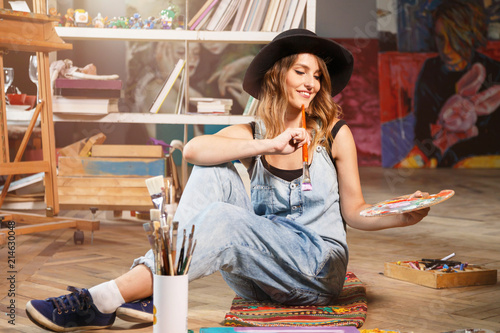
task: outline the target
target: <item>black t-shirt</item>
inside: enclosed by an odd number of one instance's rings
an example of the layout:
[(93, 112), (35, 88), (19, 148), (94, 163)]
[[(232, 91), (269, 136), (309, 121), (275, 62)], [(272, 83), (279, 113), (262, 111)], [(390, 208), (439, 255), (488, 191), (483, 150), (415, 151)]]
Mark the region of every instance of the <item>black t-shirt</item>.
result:
[[(303, 171), (302, 168), (293, 170), (286, 170), (277, 168), (271, 165), (266, 161), (263, 156), (262, 161), (264, 168), (275, 176), (287, 181), (292, 181), (300, 177)], [(339, 120), (335, 125), (331, 132), (333, 140), (342, 126), (347, 124), (344, 120)], [(255, 136), (255, 122), (250, 123), (252, 128), (252, 132)], [(333, 157), (331, 162), (334, 162)]]

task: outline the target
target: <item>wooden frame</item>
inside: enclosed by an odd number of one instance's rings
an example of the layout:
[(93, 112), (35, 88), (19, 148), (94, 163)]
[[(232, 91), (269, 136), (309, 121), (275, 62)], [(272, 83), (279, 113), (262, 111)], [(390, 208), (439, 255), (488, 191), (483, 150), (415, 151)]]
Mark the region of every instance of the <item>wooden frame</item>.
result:
[[(3, 74), (0, 82), (2, 88), (0, 94), (1, 104), (0, 130), (1, 134), (0, 147), (0, 174), (9, 176), (8, 177), (0, 198), (0, 208), (6, 196), (13, 175), (43, 172), (45, 173), (45, 186), (46, 190), (45, 197), (48, 215), (57, 215), (59, 211), (57, 192), (56, 173), (56, 161), (54, 128), (52, 116), (52, 106), (48, 52), (51, 51), (72, 49), (72, 45), (64, 43), (55, 32), (53, 22), (57, 20), (41, 13), (44, 1), (34, 1), (35, 14), (0, 9), (0, 69), (3, 73), (3, 54), (9, 50), (32, 52), (37, 52), (39, 68), (39, 86), (41, 102), (39, 103), (17, 153), (14, 160), (10, 162), (7, 125)], [(40, 113), (41, 119), (43, 162), (20, 162), (31, 134)]]
[[(59, 213), (58, 195), (56, 173), (56, 160), (54, 127), (52, 113), (52, 98), (49, 65), (49, 52), (54, 51), (72, 49), (72, 45), (61, 40), (54, 29), (54, 23), (59, 20), (55, 17), (50, 17), (44, 14), (44, 9), (46, 4), (44, 0), (33, 0), (34, 13), (19, 12), (0, 8), (0, 70), (2, 74), (0, 78), (0, 174), (8, 176), (0, 197), (0, 208), (3, 203), (14, 175), (45, 172), (45, 191), (46, 215), (50, 217)], [(5, 99), (3, 68), (3, 55), (10, 50), (32, 52), (36, 52), (38, 60), (39, 94), (41, 100), (38, 104), (15, 158), (11, 163), (10, 159)], [(17, 233), (23, 233), (50, 230), (57, 228), (75, 227), (87, 230), (98, 230), (99, 221), (92, 221), (80, 222), (56, 219), (50, 223), (39, 217), (42, 221), (47, 222), (37, 226), (17, 227)], [(21, 159), (39, 115), (41, 119), (43, 161), (36, 161), (22, 162)], [(16, 214), (17, 222), (37, 220), (31, 215), (27, 214), (23, 218), (20, 214)]]

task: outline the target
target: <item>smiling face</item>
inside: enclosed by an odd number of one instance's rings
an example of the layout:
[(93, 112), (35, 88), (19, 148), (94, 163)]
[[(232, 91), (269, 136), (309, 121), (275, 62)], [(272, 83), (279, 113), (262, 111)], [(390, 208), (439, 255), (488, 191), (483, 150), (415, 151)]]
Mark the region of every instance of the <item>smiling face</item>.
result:
[(288, 98), (289, 108), (299, 110), (303, 104), (307, 108), (320, 89), (321, 71), (316, 56), (309, 54), (299, 54), (293, 66), (288, 71), (286, 75), (286, 87)]

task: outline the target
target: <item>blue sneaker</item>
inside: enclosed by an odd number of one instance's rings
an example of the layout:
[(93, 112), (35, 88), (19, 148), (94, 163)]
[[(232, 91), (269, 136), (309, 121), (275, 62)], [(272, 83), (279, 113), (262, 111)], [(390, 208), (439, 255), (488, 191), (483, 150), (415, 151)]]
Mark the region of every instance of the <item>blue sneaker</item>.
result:
[(119, 307), (116, 312), (117, 317), (123, 320), (127, 321), (143, 323), (153, 323), (153, 298), (152, 296), (139, 300), (132, 302), (126, 303)]
[(67, 289), (72, 293), (62, 296), (49, 298), (45, 300), (32, 300), (27, 303), (26, 308), (26, 312), (31, 321), (42, 328), (58, 332), (66, 332), (80, 330), (100, 329), (110, 327), (114, 322), (117, 313), (105, 314), (100, 312), (93, 303), (92, 297), (87, 289), (80, 289), (73, 287), (68, 287)]

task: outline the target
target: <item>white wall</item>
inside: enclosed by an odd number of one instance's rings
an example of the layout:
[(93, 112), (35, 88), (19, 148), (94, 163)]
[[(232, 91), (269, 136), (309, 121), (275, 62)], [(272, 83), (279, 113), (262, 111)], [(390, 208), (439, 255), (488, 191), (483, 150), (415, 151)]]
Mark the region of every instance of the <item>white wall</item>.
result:
[(377, 38), (377, 25), (376, 0), (317, 0), (316, 32), (319, 36), (331, 38)]

